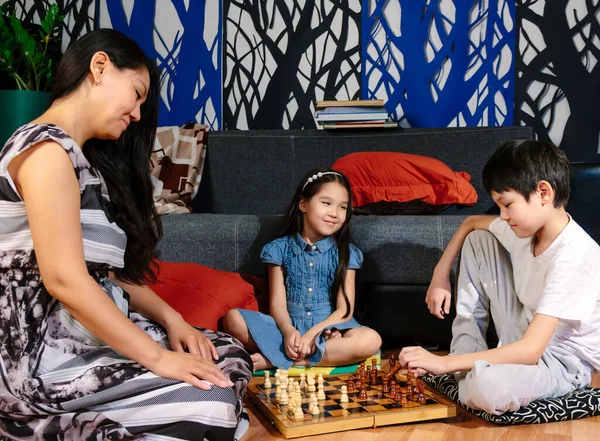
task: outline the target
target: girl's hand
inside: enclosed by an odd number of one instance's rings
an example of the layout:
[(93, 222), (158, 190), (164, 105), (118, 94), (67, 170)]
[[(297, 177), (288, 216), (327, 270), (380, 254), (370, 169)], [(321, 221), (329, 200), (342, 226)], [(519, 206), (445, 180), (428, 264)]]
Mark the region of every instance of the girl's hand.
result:
[(147, 367), (158, 376), (175, 380), (183, 381), (200, 389), (209, 390), (212, 386), (200, 380), (205, 380), (218, 386), (224, 388), (233, 386), (233, 384), (223, 373), (218, 365), (207, 359), (194, 354), (170, 351), (165, 349), (161, 354), (158, 360)]
[(451, 288), (448, 278), (437, 278), (434, 276), (427, 291), (425, 301), (428, 307), (430, 313), (438, 318), (442, 319), (450, 312), (451, 296)]
[(284, 347), (287, 355), (290, 358), (297, 361), (304, 359), (299, 357), (300, 344), (301, 336), (298, 330), (291, 326), (283, 332), (284, 340)]
[(421, 347), (406, 347), (401, 350), (398, 359), (398, 361), (402, 367), (415, 371), (416, 375), (419, 376), (427, 372), (436, 375), (444, 374), (448, 372), (446, 364), (446, 357), (434, 355)]
[(218, 360), (219, 357), (216, 349), (212, 342), (200, 331), (188, 324), (185, 320), (181, 319), (167, 325), (166, 330), (169, 341), (173, 350), (177, 352), (185, 352), (186, 348), (189, 353), (199, 355), (208, 360)]
[(300, 344), (299, 356), (302, 360), (311, 355), (315, 352), (316, 348), (316, 344), (315, 342), (318, 335), (314, 333), (309, 330), (301, 337)]

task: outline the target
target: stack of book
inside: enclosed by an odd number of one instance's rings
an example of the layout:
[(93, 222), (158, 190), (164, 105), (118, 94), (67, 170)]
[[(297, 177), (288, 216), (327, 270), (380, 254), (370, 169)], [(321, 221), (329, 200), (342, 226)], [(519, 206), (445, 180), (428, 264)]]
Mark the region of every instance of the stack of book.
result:
[(383, 100), (347, 100), (343, 101), (316, 101), (315, 119), (323, 129), (374, 128), (398, 128), (397, 122), (390, 121), (388, 113), (384, 106)]

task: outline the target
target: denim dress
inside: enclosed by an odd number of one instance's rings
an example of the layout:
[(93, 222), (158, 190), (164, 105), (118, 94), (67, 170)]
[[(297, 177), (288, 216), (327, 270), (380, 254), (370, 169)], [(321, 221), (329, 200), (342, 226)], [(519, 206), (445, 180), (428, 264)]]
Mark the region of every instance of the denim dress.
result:
[[(282, 266), (287, 302), (287, 309), (293, 326), (303, 335), (312, 327), (328, 318), (334, 311), (330, 292), (338, 262), (338, 248), (332, 237), (327, 237), (312, 245), (305, 242), (300, 235), (280, 237), (266, 245), (261, 252), (261, 262)], [(275, 367), (282, 369), (289, 369), (294, 361), (287, 356), (284, 346), (283, 336), (272, 317), (255, 311), (239, 310), (253, 338), (261, 352)], [(312, 367), (322, 359), (325, 348), (324, 336), (320, 334), (316, 340), (316, 352), (307, 358)], [(351, 243), (348, 269), (358, 269), (362, 266), (363, 258), (361, 251)], [(361, 326), (353, 317), (344, 322), (328, 326), (341, 331)]]

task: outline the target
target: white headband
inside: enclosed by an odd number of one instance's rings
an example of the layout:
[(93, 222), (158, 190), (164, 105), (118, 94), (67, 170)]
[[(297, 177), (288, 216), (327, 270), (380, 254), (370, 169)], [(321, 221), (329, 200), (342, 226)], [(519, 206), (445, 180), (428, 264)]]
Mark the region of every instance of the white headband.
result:
[(334, 175), (342, 176), (340, 173), (336, 172), (318, 172), (307, 179), (307, 181), (303, 186), (301, 190), (301, 195), (308, 184), (325, 175), (331, 174)]

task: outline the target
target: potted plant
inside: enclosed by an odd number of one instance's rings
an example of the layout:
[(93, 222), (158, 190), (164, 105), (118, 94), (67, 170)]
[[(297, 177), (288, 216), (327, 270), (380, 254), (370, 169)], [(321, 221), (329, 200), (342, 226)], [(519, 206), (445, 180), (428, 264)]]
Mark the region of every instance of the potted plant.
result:
[(0, 150), (16, 128), (34, 119), (46, 110), (50, 101), (50, 88), (57, 59), (60, 55), (60, 34), (63, 18), (57, 4), (52, 4), (47, 10), (39, 25), (23, 23), (17, 18), (14, 9), (7, 2), (0, 7), (0, 71), (8, 84), (4, 87), (9, 90), (0, 90), (0, 114), (4, 116), (0, 122)]

